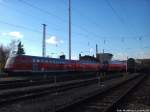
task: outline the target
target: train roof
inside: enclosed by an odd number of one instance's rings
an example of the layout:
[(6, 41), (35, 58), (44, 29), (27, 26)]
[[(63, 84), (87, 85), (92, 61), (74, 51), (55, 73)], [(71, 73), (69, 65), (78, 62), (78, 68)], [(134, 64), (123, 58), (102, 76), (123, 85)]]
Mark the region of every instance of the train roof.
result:
[(109, 63), (112, 64), (126, 64), (124, 63), (126, 62), (117, 60), (113, 60)]
[(56, 58), (46, 57), (38, 56), (24, 55), (15, 55), (11, 57), (30, 57), (34, 59), (38, 59), (51, 60), (60, 61), (64, 61), (66, 63), (73, 63), (77, 62), (81, 64), (95, 64), (98, 62), (94, 62), (86, 60), (72, 60), (64, 59)]

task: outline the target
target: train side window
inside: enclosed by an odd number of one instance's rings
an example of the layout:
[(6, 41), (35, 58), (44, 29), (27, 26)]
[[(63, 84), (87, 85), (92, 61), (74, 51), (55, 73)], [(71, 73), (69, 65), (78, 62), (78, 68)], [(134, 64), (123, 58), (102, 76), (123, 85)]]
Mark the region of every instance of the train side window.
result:
[(33, 58), (33, 62), (36, 62), (35, 58), (34, 60)]
[(52, 64), (54, 64), (54, 60), (52, 60)]
[(39, 61), (41, 60), (37, 59), (37, 63), (41, 62)]

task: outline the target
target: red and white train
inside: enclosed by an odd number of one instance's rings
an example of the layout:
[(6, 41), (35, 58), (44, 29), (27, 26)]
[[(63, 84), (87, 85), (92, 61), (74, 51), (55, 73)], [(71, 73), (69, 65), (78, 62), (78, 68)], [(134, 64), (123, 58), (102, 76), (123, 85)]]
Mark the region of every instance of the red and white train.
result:
[[(10, 72), (16, 74), (24, 73), (39, 74), (47, 73), (48, 74), (54, 73), (77, 72), (99, 72), (106, 71), (104, 72), (121, 71), (125, 71), (126, 69), (126, 64), (122, 63), (112, 62), (111, 63), (107, 65), (107, 70), (104, 64), (100, 64), (100, 63), (95, 61), (71, 60), (61, 59), (45, 57), (32, 56), (26, 55), (15, 55), (17, 56), (9, 57), (5, 66), (5, 70), (8, 72)], [(105, 67), (105, 71), (104, 69)]]

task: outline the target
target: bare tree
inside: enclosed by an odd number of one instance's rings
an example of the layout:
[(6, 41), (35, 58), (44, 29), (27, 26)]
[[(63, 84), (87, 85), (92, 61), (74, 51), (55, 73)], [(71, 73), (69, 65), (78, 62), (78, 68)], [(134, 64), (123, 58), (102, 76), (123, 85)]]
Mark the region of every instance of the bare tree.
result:
[(10, 51), (9, 47), (6, 47), (2, 45), (0, 45), (0, 66), (1, 72), (3, 70), (6, 62), (9, 56)]
[(9, 56), (14, 55), (17, 53), (17, 46), (20, 41), (18, 40), (12, 40), (10, 44), (8, 46), (10, 50)]
[(13, 40), (12, 40), (10, 44), (7, 46), (5, 46), (1, 44), (0, 47), (0, 71), (3, 71), (4, 67), (9, 56), (11, 56), (15, 54), (16, 54), (17, 45), (19, 41)]

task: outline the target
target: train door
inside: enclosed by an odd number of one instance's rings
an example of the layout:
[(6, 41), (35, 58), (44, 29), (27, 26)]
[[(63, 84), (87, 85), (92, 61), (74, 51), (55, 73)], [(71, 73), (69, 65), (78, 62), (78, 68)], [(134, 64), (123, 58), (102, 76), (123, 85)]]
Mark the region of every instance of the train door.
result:
[(33, 63), (33, 71), (38, 71), (38, 64), (37, 63)]

